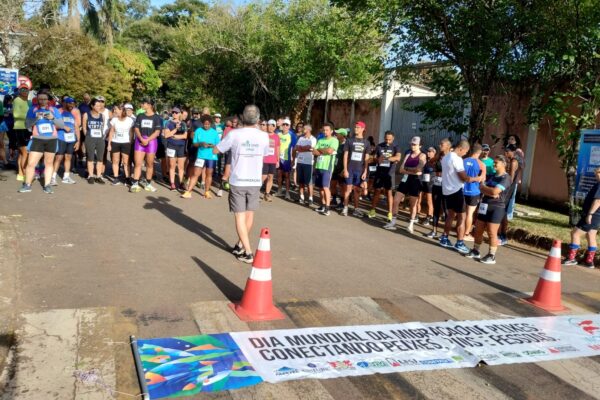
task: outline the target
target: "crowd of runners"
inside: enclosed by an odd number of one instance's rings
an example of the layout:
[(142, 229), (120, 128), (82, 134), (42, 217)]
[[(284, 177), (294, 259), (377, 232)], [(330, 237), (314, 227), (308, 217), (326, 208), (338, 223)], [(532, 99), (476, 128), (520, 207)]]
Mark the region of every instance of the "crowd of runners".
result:
[[(463, 140), (456, 143), (444, 138), (437, 146), (424, 147), (418, 135), (406, 143), (399, 143), (393, 132), (387, 131), (378, 145), (372, 137), (366, 137), (367, 125), (360, 120), (350, 129), (334, 127), (332, 123), (325, 123), (317, 133), (309, 124), (298, 123), (293, 127), (289, 117), (275, 119), (257, 119), (253, 126), (267, 134), (269, 146), (262, 159), (261, 200), (268, 203), (276, 196), (310, 207), (325, 217), (336, 211), (342, 216), (377, 218), (379, 206), (384, 209), (382, 227), (388, 230), (398, 230), (397, 214), (401, 205), (408, 203), (410, 217), (406, 230), (412, 234), (416, 224), (432, 228), (427, 237), (439, 240), (440, 245), (487, 264), (495, 264), (497, 247), (506, 243), (507, 222), (512, 218), (515, 196), (523, 168), (524, 156), (518, 136), (508, 136), (502, 154), (490, 157), (490, 145), (471, 144)], [(52, 193), (59, 182), (68, 185), (76, 183), (74, 172), (78, 164), (88, 184), (127, 186), (130, 192), (157, 191), (156, 179), (184, 199), (190, 199), (196, 187), (204, 198), (220, 197), (230, 189), (232, 150), (219, 151), (228, 135), (243, 127), (238, 117), (223, 118), (207, 108), (186, 110), (175, 106), (167, 112), (157, 113), (153, 99), (145, 98), (137, 109), (131, 104), (107, 105), (104, 97), (85, 95), (80, 103), (68, 95), (56, 99), (45, 87), (32, 96), (24, 85), (12, 101), (4, 102), (5, 116), (1, 130), (9, 133), (9, 158), (16, 159), (17, 180), (22, 182), (19, 193), (31, 192), (33, 182), (38, 178), (45, 193)], [(485, 256), (481, 251), (484, 233), (489, 236), (489, 250)], [(450, 230), (457, 230), (454, 245), (450, 240)], [(464, 242), (474, 242), (470, 248)], [(161, 167), (153, 170), (156, 162)]]

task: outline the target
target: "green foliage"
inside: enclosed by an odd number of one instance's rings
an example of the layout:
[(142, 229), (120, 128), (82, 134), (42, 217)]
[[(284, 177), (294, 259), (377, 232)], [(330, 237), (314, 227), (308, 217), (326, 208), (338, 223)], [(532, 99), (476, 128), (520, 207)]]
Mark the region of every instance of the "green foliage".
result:
[(121, 46), (111, 47), (107, 62), (123, 79), (123, 84), (129, 84), (131, 91), (131, 96), (135, 99), (139, 99), (145, 95), (155, 95), (162, 84), (157, 71), (152, 63), (145, 54), (137, 52), (133, 52)]
[(201, 21), (207, 12), (208, 6), (203, 2), (199, 0), (176, 0), (172, 3), (165, 4), (152, 15), (152, 20), (165, 26), (176, 27), (182, 24)]

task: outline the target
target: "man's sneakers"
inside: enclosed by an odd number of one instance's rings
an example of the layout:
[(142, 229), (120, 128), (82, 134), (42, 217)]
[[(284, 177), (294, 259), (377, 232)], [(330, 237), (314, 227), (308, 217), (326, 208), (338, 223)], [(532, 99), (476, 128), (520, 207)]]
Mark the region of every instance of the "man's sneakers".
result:
[(506, 236), (504, 235), (498, 235), (498, 245), (500, 246), (504, 246), (508, 244), (508, 240)]
[(264, 197), (265, 201), (269, 202), (273, 202), (273, 195), (269, 193), (266, 193)]
[(436, 231), (433, 230), (429, 232), (426, 236), (428, 238), (435, 239), (437, 238), (437, 234)]
[(344, 206), (341, 212), (342, 217), (343, 216), (347, 216), (348, 214), (348, 207)]
[(563, 266), (573, 266), (578, 265), (578, 261), (574, 258), (571, 259), (567, 258), (562, 263)]
[(375, 218), (376, 216), (376, 211), (374, 208), (372, 209), (367, 213), (367, 217), (370, 219)]
[(387, 222), (392, 221), (393, 217), (393, 215), (390, 211), (387, 215), (387, 219), (389, 221)]
[(286, 191), (285, 198), (285, 200), (291, 201), (291, 197), (289, 191)]
[(448, 248), (454, 247), (453, 246), (447, 235), (441, 235), (439, 240), (439, 244), (443, 247)]
[(470, 251), (470, 249), (466, 246), (462, 240), (458, 240), (454, 246), (453, 248), (457, 251), (462, 254), (468, 254)]
[(157, 190), (151, 183), (147, 183), (144, 188), (145, 191), (152, 192), (156, 192)]
[(99, 184), (103, 185), (107, 182), (106, 181), (103, 176), (99, 176), (95, 178), (95, 182)]
[(21, 187), (18, 191), (20, 193), (28, 193), (32, 191), (32, 188), (30, 184), (23, 183)]
[(495, 255), (489, 254), (488, 254), (480, 260), (481, 263), (491, 265), (496, 264), (496, 262)]
[[(217, 193), (216, 194), (217, 197), (222, 197), (223, 195), (223, 191), (222, 189), (218, 189)], [(268, 199), (267, 201), (269, 201)]]
[(50, 186), (58, 186), (58, 185), (57, 181), (55, 177), (52, 177), (50, 181)]
[(352, 214), (353, 216), (358, 218), (362, 218), (364, 217), (364, 213), (360, 210), (355, 208)]
[(132, 193), (136, 193), (141, 192), (142, 188), (140, 186), (138, 182), (134, 182), (131, 186), (129, 191)]
[(87, 179), (88, 184), (94, 184), (95, 182), (95, 178), (93, 176), (89, 176)]
[(330, 214), (329, 207), (321, 206), (319, 208), (315, 209), (315, 211), (322, 215), (327, 216), (331, 215)]
[(44, 193), (49, 194), (53, 194), (54, 192), (52, 186), (48, 185), (44, 186), (43, 189)]
[(250, 253), (246, 253), (243, 247), (241, 247), (237, 243), (231, 251), (232, 254), (240, 261), (250, 264), (254, 262), (254, 258), (252, 254)]
[(242, 246), (239, 246), (239, 244), (236, 244), (231, 251), (232, 254), (236, 256), (238, 256), (245, 253), (245, 251)]
[(301, 205), (304, 205), (305, 204), (305, 200), (303, 196), (300, 196), (298, 199), (298, 203)]
[(465, 255), (466, 258), (470, 258), (475, 260), (479, 260), (481, 259), (481, 255), (478, 249), (472, 249), (469, 253)]
[(397, 229), (396, 225), (396, 221), (393, 217), (392, 220), (387, 223), (387, 224), (383, 226), (383, 229), (394, 231)]
[(69, 175), (70, 176), (63, 177), (62, 182), (64, 184), (76, 184), (76, 181)]

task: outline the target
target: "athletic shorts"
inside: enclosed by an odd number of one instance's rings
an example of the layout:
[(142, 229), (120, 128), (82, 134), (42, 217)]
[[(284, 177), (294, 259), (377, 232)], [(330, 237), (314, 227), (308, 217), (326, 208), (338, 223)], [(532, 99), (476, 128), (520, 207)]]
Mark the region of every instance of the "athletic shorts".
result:
[(263, 163), (262, 175), (273, 175), (276, 173), (277, 167), (276, 169), (276, 164), (268, 163)]
[(88, 162), (94, 161), (94, 156), (96, 156), (96, 161), (103, 161), (102, 158), (104, 154), (106, 143), (103, 138), (92, 138), (91, 136), (87, 136), (85, 139), (86, 154)]
[[(506, 214), (505, 208), (501, 206), (495, 206), (491, 205), (491, 206), (488, 205), (485, 213), (481, 213), (483, 209), (487, 203), (481, 203), (478, 212), (477, 219), (484, 222), (492, 224), (500, 224)], [(600, 217), (598, 220), (599, 227), (600, 225)]]
[(56, 153), (56, 154), (60, 155), (64, 155), (67, 154), (72, 155), (74, 152), (74, 147), (76, 143), (77, 142), (68, 143), (64, 141), (60, 140), (58, 142), (58, 149)]
[(16, 136), (16, 142), (18, 147), (26, 147), (28, 144), (31, 137), (31, 132), (26, 129), (15, 129), (14, 132)]
[[(415, 175), (407, 175), (406, 181), (400, 183), (397, 188), (398, 192), (403, 194), (406, 196), (414, 197), (418, 197), (421, 190), (421, 182), (419, 176)], [(404, 180), (404, 175), (403, 178)]]
[(301, 164), (301, 163), (297, 165), (297, 183), (300, 185), (311, 185), (313, 182), (312, 178), (313, 170), (313, 166), (310, 164)]
[(166, 152), (166, 156), (169, 158), (181, 158), (185, 157), (185, 144), (169, 144), (168, 142)]
[[(154, 139), (149, 142), (147, 146), (143, 146), (139, 141), (137, 137), (136, 137), (134, 146), (134, 150), (138, 152), (142, 152), (150, 154), (156, 154), (158, 147), (158, 140)], [(147, 136), (143, 136), (145, 140), (146, 138), (147, 140)]]
[(329, 188), (330, 186), (331, 181), (332, 177), (332, 173), (331, 172), (327, 170), (315, 169), (314, 174), (314, 183), (315, 187), (320, 188)]
[(279, 170), (280, 170), (285, 173), (288, 173), (292, 171), (292, 165), (290, 161), (291, 160), (286, 160), (280, 159), (279, 164)]
[(424, 193), (428, 193), (426, 194), (432, 193), (433, 187), (433, 182), (425, 182), (421, 181), (421, 192)]
[(477, 206), (479, 203), (481, 199), (481, 195), (469, 196), (471, 195), (464, 195), (466, 205), (469, 206)]
[(198, 150), (200, 149), (196, 148), (198, 147), (192, 146), (188, 148), (188, 158), (191, 163), (195, 162), (195, 161), (197, 158)]
[(260, 186), (252, 186), (246, 187), (230, 185), (229, 198), (229, 206), (230, 212), (239, 213), (249, 211), (255, 211), (259, 209)]
[(376, 189), (380, 189), (391, 190), (394, 186), (394, 177), (389, 175), (390, 174), (386, 174), (382, 175), (375, 175), (374, 186), (372, 186)]
[(452, 194), (443, 196), (445, 203), (447, 211), (453, 211), (456, 213), (465, 213), (465, 201), (463, 191), (463, 189), (461, 189), (456, 192)]
[(199, 168), (215, 169), (217, 164), (217, 160), (208, 160), (200, 158), (197, 158), (194, 162), (194, 167)]
[(600, 215), (598, 215), (594, 214), (593, 216), (592, 214), (592, 220), (590, 224), (587, 224), (585, 220), (587, 216), (583, 216), (576, 225), (577, 228), (587, 233), (591, 230), (598, 230), (600, 227)]
[(7, 132), (7, 134), (9, 142), (8, 146), (10, 150), (14, 150), (18, 149), (17, 136), (15, 130), (11, 129)]
[(377, 175), (377, 167), (375, 164), (368, 166), (368, 180), (375, 179)]
[(118, 143), (112, 142), (111, 145), (111, 154), (120, 153), (130, 155), (131, 151), (131, 143)]
[(349, 174), (347, 178), (345, 178), (345, 183), (346, 185), (359, 186), (365, 181), (363, 180), (362, 179), (362, 175), (363, 171), (349, 170), (348, 172)]
[(168, 140), (161, 136), (159, 136), (157, 140), (157, 144), (156, 157), (158, 159), (162, 159), (166, 157), (166, 148), (167, 144), (166, 141)]
[(58, 146), (58, 138), (46, 139), (41, 139), (34, 136), (31, 141), (30, 152), (51, 153), (56, 153)]
[(232, 159), (232, 155), (231, 150), (224, 153), (225, 162), (225, 165), (231, 165)]

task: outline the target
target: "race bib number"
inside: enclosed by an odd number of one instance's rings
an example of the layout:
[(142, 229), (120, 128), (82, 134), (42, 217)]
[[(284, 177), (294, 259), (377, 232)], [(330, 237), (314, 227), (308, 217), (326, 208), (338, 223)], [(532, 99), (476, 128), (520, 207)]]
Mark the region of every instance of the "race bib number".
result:
[(195, 162), (195, 167), (202, 168), (204, 167), (205, 161), (204, 159), (198, 158)]
[(401, 182), (405, 183), (406, 182), (407, 182), (409, 174), (408, 176), (408, 174), (404, 174), (402, 177)]
[(430, 174), (423, 174), (422, 177), (422, 181), (426, 183), (430, 182), (430, 176), (431, 178)]
[(76, 140), (75, 133), (73, 132), (65, 132), (64, 136), (65, 142), (73, 142)]
[(91, 129), (90, 132), (90, 136), (93, 138), (101, 138), (102, 136), (102, 130), (100, 129)]
[(375, 172), (377, 168), (376, 166), (369, 166), (369, 171), (371, 172)]
[(321, 164), (320, 163), (324, 162), (324, 157), (325, 156), (321, 155), (317, 157), (317, 163)]
[(52, 126), (50, 123), (43, 123), (38, 125), (38, 130), (39, 134), (52, 134), (53, 131)]
[(176, 154), (176, 150), (171, 148), (167, 148), (166, 153), (167, 157), (172, 158), (174, 158)]
[(381, 162), (380, 166), (383, 167), (390, 167), (391, 165), (390, 161), (388, 160), (383, 160), (385, 161)]
[(115, 138), (119, 140), (125, 140), (129, 138), (129, 132), (127, 131), (116, 131), (115, 134)]
[(435, 186), (441, 186), (442, 184), (442, 178), (438, 176), (435, 176), (433, 182)]
[(74, 124), (74, 118), (70, 117), (63, 117), (64, 124), (65, 123)]
[(351, 156), (351, 160), (354, 161), (359, 161), (359, 162), (363, 160), (363, 153), (361, 152), (352, 152)]
[(479, 205), (479, 209), (478, 214), (485, 215), (487, 214), (488, 208), (488, 204), (486, 203), (482, 203)]
[(153, 121), (151, 120), (142, 120), (141, 123), (141, 127), (144, 128), (152, 128), (153, 126)]
[(268, 152), (268, 156), (273, 156), (275, 153), (275, 149), (273, 148), (269, 148)]
[(311, 153), (305, 152), (301, 152), (303, 153), (298, 153), (297, 162), (303, 164), (310, 164), (311, 162)]

